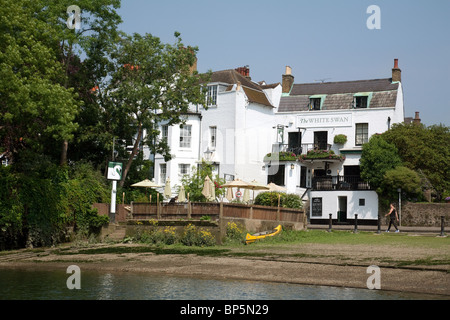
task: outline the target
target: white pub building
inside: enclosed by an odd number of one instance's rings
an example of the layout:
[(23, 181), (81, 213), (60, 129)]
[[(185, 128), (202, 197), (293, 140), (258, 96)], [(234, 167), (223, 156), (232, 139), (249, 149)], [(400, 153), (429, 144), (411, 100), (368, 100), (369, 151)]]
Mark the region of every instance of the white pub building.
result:
[(295, 193), (301, 196), (309, 213), (310, 223), (321, 223), (328, 220), (331, 213), (333, 220), (340, 222), (351, 222), (357, 213), (358, 221), (375, 223), (378, 218), (378, 196), (367, 182), (361, 179), (359, 163), (363, 145), (375, 134), (380, 134), (389, 129), (392, 124), (404, 122), (403, 94), (401, 80), (401, 72), (396, 58), (391, 77), (382, 79), (336, 82), (295, 84), (291, 68), (287, 67), (281, 83), (272, 84), (258, 83), (251, 80), (248, 67), (213, 72), (208, 88), (208, 110), (195, 105), (187, 115), (185, 124), (173, 126), (161, 125), (162, 138), (167, 139), (174, 157), (166, 163), (161, 155), (155, 155), (155, 181), (162, 185), (170, 177), (174, 195), (183, 175), (191, 173), (192, 167), (198, 166), (202, 159), (214, 163), (216, 174), (229, 180), (236, 178), (249, 182), (255, 180), (262, 184), (273, 182), (286, 188), (288, 193)]
[[(362, 145), (368, 141), (372, 135), (382, 133), (388, 130), (392, 124), (404, 122), (403, 94), (401, 80), (401, 71), (398, 67), (398, 59), (395, 60), (391, 78), (355, 81), (296, 84), (288, 66), (283, 77), (283, 93), (276, 114), (278, 134), (277, 139), (272, 147), (272, 155), (268, 159), (268, 180), (285, 186), (289, 192), (299, 194), (308, 202), (309, 218), (311, 223), (318, 222), (322, 223), (331, 216), (334, 221), (343, 222), (351, 222), (358, 214), (358, 221), (373, 223), (378, 220), (378, 196), (368, 183), (360, 178), (360, 159), (362, 151)], [(278, 170), (270, 170), (271, 161), (280, 150), (278, 165)], [(293, 161), (290, 153), (301, 156)]]

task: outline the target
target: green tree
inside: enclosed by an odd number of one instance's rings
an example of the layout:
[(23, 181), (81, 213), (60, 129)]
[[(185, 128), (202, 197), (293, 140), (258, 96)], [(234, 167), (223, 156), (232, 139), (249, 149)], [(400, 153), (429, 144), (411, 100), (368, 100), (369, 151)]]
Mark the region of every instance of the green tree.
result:
[(0, 139), (3, 151), (8, 153), (13, 162), (19, 160), (20, 153), (25, 150), (40, 153), (44, 152), (44, 141), (49, 140), (58, 141), (69, 140), (73, 137), (73, 133), (77, 126), (74, 120), (79, 107), (74, 90), (60, 85), (64, 80), (64, 71), (55, 50), (58, 42), (58, 32), (54, 26), (37, 18), (36, 13), (42, 10), (40, 1), (12, 0), (5, 0), (0, 7), (0, 66)]
[[(166, 160), (170, 160), (171, 155), (166, 142), (155, 139), (159, 133), (157, 127), (158, 123), (165, 121), (170, 125), (182, 123), (185, 119), (184, 115), (188, 112), (190, 105), (206, 105), (206, 96), (197, 72), (192, 72), (192, 67), (195, 63), (197, 48), (184, 46), (180, 37), (179, 33), (175, 33), (176, 42), (172, 45), (162, 43), (159, 38), (148, 34), (143, 35), (136, 34), (124, 37), (117, 45), (113, 55), (115, 68), (103, 90), (103, 98), (107, 110), (113, 117), (113, 121), (117, 131), (122, 130), (118, 134), (118, 138), (133, 142), (133, 148), (125, 164), (122, 179), (119, 185), (123, 186), (131, 165), (139, 150), (140, 146), (144, 143), (150, 146), (154, 154), (158, 153), (165, 155)], [(148, 133), (144, 142), (144, 129)]]
[(422, 189), (421, 186), (421, 180), (418, 174), (414, 171), (406, 167), (402, 166), (397, 167), (389, 170), (385, 173), (383, 182), (381, 187), (384, 196), (390, 200), (398, 198), (398, 189), (401, 188), (403, 196), (409, 199), (413, 199), (421, 196)]
[(186, 193), (189, 193), (189, 197), (190, 201), (201, 202), (206, 202), (208, 201), (202, 193), (205, 180), (207, 176), (212, 180), (215, 185), (215, 191), (216, 197), (223, 197), (225, 194), (225, 188), (220, 187), (226, 182), (225, 179), (221, 178), (217, 176), (213, 177), (213, 166), (204, 161), (203, 160), (198, 169), (194, 167), (191, 175), (186, 175), (182, 177), (182, 184), (184, 187)]
[(397, 148), (393, 144), (389, 143), (380, 135), (375, 135), (370, 138), (369, 142), (363, 145), (362, 153), (360, 161), (361, 173), (361, 177), (369, 182), (372, 188), (376, 189), (379, 194), (383, 190), (381, 189), (386, 172), (399, 166), (402, 164), (401, 158), (398, 154)]
[[(87, 111), (75, 120), (81, 122), (80, 138), (86, 138), (86, 133), (83, 122), (89, 114), (96, 115), (96, 113), (91, 113), (93, 108), (90, 90), (107, 75), (107, 71), (110, 66), (109, 55), (109, 50), (113, 47), (113, 43), (118, 40), (119, 33), (116, 28), (122, 21), (116, 10), (120, 7), (120, 0), (79, 0), (75, 2), (71, 0), (37, 0), (35, 6), (39, 6), (36, 11), (36, 17), (52, 27), (56, 32), (54, 49), (65, 73), (61, 83), (64, 88), (73, 88), (78, 94), (78, 100), (84, 102), (80, 105), (81, 111)], [(67, 160), (69, 143), (73, 140), (63, 139), (60, 154), (60, 164), (65, 164)], [(71, 13), (69, 8), (73, 7), (77, 7)], [(79, 58), (82, 54), (85, 57), (83, 61)], [(98, 128), (90, 126), (90, 130)], [(98, 119), (87, 122), (90, 124)], [(74, 23), (78, 18), (79, 24)], [(87, 110), (83, 110), (86, 103)]]
[(391, 129), (383, 134), (383, 139), (397, 147), (400, 156), (405, 166), (412, 170), (420, 172), (422, 176), (423, 180), (428, 180), (436, 191), (439, 200), (445, 190), (450, 190), (450, 128), (442, 125), (435, 125), (427, 127), (423, 125), (407, 124), (396, 124)]

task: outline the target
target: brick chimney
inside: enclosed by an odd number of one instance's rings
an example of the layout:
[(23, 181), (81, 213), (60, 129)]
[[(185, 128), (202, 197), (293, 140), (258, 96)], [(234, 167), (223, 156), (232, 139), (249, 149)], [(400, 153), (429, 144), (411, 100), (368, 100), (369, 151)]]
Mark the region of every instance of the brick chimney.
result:
[(394, 59), (394, 68), (392, 70), (392, 82), (401, 82), (401, 70), (398, 66), (398, 59)]
[(195, 57), (195, 61), (194, 62), (192, 66), (191, 64), (189, 71), (190, 69), (190, 74), (192, 75), (193, 73), (197, 71), (197, 57)]
[(415, 118), (413, 120), (413, 124), (415, 125), (419, 125), (421, 122), (421, 120), (419, 116), (419, 112), (415, 112)]
[(282, 93), (289, 93), (294, 83), (294, 77), (292, 74), (292, 69), (290, 66), (286, 66), (286, 70), (285, 74), (282, 75)]
[(243, 76), (249, 79), (250, 80), (251, 80), (250, 73), (250, 69), (248, 65), (247, 66), (236, 68), (235, 70)]

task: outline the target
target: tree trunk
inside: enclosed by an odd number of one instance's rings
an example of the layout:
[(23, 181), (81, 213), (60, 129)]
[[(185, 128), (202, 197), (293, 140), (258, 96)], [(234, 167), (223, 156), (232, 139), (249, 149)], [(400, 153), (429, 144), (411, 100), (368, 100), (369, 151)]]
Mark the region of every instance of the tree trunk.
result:
[[(72, 53), (72, 44), (69, 45), (69, 50), (66, 63), (65, 73), (64, 88), (68, 89), (68, 83), (69, 71), (70, 61)], [(61, 152), (60, 165), (62, 166), (66, 164), (67, 162), (68, 142), (66, 138), (63, 142)], [(64, 53), (64, 48), (63, 50), (63, 55)]]
[(133, 147), (132, 153), (131, 153), (126, 165), (126, 166), (123, 172), (121, 181), (120, 182), (120, 186), (123, 187), (124, 183), (125, 180), (132, 163), (134, 158), (138, 152), (139, 145), (142, 138), (143, 133), (142, 124), (139, 124), (138, 132), (136, 140)]
[(66, 164), (67, 162), (68, 143), (68, 142), (69, 141), (65, 140), (64, 141), (62, 145), (62, 148), (60, 161), (60, 165), (62, 166)]

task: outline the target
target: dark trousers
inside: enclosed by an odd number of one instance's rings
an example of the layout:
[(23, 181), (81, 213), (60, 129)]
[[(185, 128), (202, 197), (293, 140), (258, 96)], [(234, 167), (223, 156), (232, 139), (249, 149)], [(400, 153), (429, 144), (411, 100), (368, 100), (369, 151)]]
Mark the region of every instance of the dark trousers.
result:
[(393, 226), (394, 224), (395, 229), (398, 230), (396, 223), (395, 217), (394, 219), (391, 218), (389, 223), (388, 232), (390, 229), (392, 224)]

